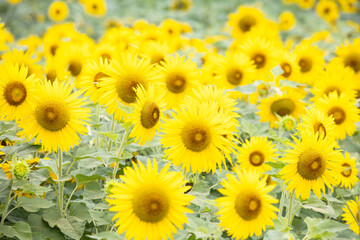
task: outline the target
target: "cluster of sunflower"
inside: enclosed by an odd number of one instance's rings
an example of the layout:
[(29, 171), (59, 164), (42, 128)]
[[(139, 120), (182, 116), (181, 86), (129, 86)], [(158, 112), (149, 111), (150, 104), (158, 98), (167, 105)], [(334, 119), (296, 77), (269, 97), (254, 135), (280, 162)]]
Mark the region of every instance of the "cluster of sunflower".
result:
[[(113, 164), (113, 179), (105, 184), (110, 211), (116, 212), (114, 219), (119, 234), (125, 233), (126, 239), (166, 239), (182, 229), (192, 211), (187, 207), (193, 200), (189, 175), (197, 176), (226, 171), (226, 179), (221, 180), (220, 196), (215, 201), (219, 226), (235, 239), (245, 239), (254, 235), (259, 236), (282, 214), (283, 206), (270, 192), (276, 187), (272, 178), (284, 185), (291, 195), (288, 213), (291, 219), (293, 198), (307, 200), (313, 192), (319, 199), (336, 187), (353, 188), (359, 180), (355, 159), (347, 151), (343, 154), (338, 141), (350, 137), (355, 133), (360, 117), (356, 101), (360, 87), (360, 38), (338, 46), (333, 57), (315, 44), (320, 41), (331, 41), (330, 32), (319, 32), (295, 45), (294, 40), (282, 41), (280, 32), (293, 28), (296, 19), (290, 12), (283, 13), (279, 23), (270, 20), (257, 8), (242, 6), (229, 16), (228, 27), (231, 31), (232, 43), (222, 52), (213, 44), (229, 39), (225, 36), (215, 36), (204, 39), (189, 38), (185, 34), (191, 31), (190, 25), (167, 19), (158, 26), (139, 19), (131, 26), (111, 25), (97, 42), (76, 30), (73, 23), (65, 23), (52, 26), (42, 37), (30, 36), (17, 42), (27, 50), (9, 47), (13, 39), (10, 33), (0, 24), (0, 50), (5, 50), (1, 56), (0, 75), (0, 117), (6, 121), (14, 121), (20, 129), (17, 136), (32, 144), (40, 144), (42, 152), (59, 154), (56, 160), (57, 179), (62, 177), (62, 153), (70, 151), (82, 141), (80, 135), (86, 135), (91, 129), (89, 124), (92, 113), (98, 116), (102, 106), (112, 120), (112, 131), (119, 122), (124, 129), (123, 138), (115, 156), (120, 159), (131, 137), (140, 147), (159, 139), (165, 154), (162, 159), (147, 160), (146, 166), (141, 162), (119, 170), (119, 161)], [(245, 137), (241, 134), (239, 102), (254, 105), (258, 109), (256, 120), (269, 125), (274, 133)], [(359, 199), (345, 203), (343, 218), (354, 232), (359, 233)], [(3, 170), (11, 168), (12, 174), (19, 178), (27, 178), (26, 162), (14, 163), (2, 163)], [(57, 194), (59, 209), (63, 210), (63, 183), (59, 182)], [(289, 137), (287, 150), (278, 150), (283, 138), (279, 133)], [(159, 170), (158, 163), (166, 161), (166, 165)], [(338, 1), (343, 4), (356, 4), (350, 1)], [(254, 91), (243, 91), (252, 86)], [(98, 141), (95, 147), (104, 147)], [(16, 175), (19, 171), (26, 174)]]

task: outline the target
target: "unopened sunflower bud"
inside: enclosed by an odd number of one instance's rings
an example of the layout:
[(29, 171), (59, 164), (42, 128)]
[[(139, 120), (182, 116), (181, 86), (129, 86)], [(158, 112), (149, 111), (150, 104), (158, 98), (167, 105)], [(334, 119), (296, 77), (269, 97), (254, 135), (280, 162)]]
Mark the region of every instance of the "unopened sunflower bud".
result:
[(112, 179), (108, 179), (105, 184), (104, 188), (104, 192), (107, 194), (111, 194), (112, 193), (111, 190), (118, 182), (117, 180)]
[(294, 127), (295, 129), (297, 123), (295, 118), (294, 118), (290, 116), (286, 116), (282, 118), (280, 122), (281, 127), (286, 131), (290, 131), (294, 130)]
[(12, 169), (11, 170), (14, 177), (19, 180), (23, 180), (28, 178), (30, 172), (30, 168), (28, 164), (25, 160), (18, 160), (20, 161), (16, 161), (11, 165)]

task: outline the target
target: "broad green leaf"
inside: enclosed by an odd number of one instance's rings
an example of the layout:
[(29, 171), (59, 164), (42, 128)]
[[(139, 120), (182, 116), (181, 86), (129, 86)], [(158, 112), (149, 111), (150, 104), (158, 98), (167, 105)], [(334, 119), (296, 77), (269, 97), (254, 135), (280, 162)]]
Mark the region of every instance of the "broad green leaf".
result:
[(116, 232), (100, 232), (100, 233), (92, 235), (88, 235), (86, 236), (92, 239), (105, 240), (125, 240), (124, 235), (120, 235)]
[(88, 222), (89, 222), (93, 219), (92, 218), (87, 207), (85, 203), (79, 202), (72, 202), (70, 208), (70, 216), (79, 217), (77, 218), (85, 220)]
[(40, 197), (29, 198), (21, 196), (21, 197), (18, 198), (18, 202), (19, 206), (23, 207), (26, 211), (31, 212), (36, 212), (40, 210), (42, 208), (49, 208), (55, 205), (55, 204), (45, 199), (39, 198)]
[(46, 209), (42, 215), (43, 218), (52, 228), (55, 227), (56, 223), (60, 220), (61, 216), (59, 210), (55, 208), (48, 208), (50, 209)]
[(116, 142), (119, 136), (119, 135), (113, 132), (109, 132), (111, 131), (107, 132), (99, 132), (100, 134), (107, 137), (113, 141), (114, 142)]
[(101, 167), (103, 168), (98, 168), (94, 170), (88, 169), (80, 169), (72, 171), (71, 174), (73, 177), (74, 175), (77, 180), (77, 183), (80, 184), (89, 181), (102, 178), (106, 178), (108, 175), (108, 174), (112, 172), (112, 169), (110, 168)]
[(78, 219), (77, 217), (69, 216), (67, 218), (63, 218), (59, 219), (56, 225), (60, 230), (61, 232), (70, 237), (77, 240), (81, 238), (85, 229), (85, 220)]
[(280, 75), (284, 73), (284, 72), (280, 65), (276, 65), (275, 67), (271, 69), (271, 72), (275, 80), (279, 75)]
[(267, 231), (266, 231), (264, 236), (264, 240), (288, 240), (294, 237), (289, 233), (285, 232), (281, 232), (274, 230), (269, 230)]
[(84, 200), (91, 199), (101, 199), (105, 197), (105, 193), (102, 190), (99, 184), (100, 183), (94, 182), (89, 182), (89, 183), (85, 185), (84, 189), (83, 198)]
[(336, 215), (334, 209), (321, 200), (314, 196), (310, 196), (306, 204), (303, 204), (303, 208), (312, 210), (323, 214), (328, 215), (332, 217), (336, 217)]
[(98, 225), (104, 225), (113, 224), (112, 219), (115, 213), (106, 211), (103, 211), (91, 210), (89, 211), (92, 218), (96, 223)]
[(40, 234), (47, 239), (56, 240), (63, 240), (64, 238), (63, 234), (61, 233), (59, 229), (55, 228), (51, 228), (42, 218), (40, 215), (32, 214), (30, 214), (28, 218), (28, 222), (31, 228), (33, 234), (36, 233)]
[(6, 225), (0, 226), (0, 232), (6, 236), (12, 238), (12, 237), (16, 237), (21, 240), (32, 240), (31, 228), (30, 227), (28, 223), (21, 221), (18, 222), (11, 226)]
[(327, 219), (327, 220), (316, 218), (314, 218), (306, 217), (304, 221), (307, 225), (308, 229), (308, 239), (334, 239), (335, 234), (340, 234), (341, 237), (341, 231), (348, 229), (348, 225), (335, 221)]

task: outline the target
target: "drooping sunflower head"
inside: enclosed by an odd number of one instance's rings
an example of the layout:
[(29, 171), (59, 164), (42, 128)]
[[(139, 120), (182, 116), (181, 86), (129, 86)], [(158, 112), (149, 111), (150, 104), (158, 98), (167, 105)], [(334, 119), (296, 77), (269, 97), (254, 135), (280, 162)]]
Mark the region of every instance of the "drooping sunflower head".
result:
[(335, 176), (339, 169), (337, 161), (338, 161), (340, 155), (339, 151), (334, 150), (335, 140), (328, 138), (320, 139), (318, 133), (314, 134), (310, 132), (301, 132), (301, 141), (293, 136), (294, 143), (289, 143), (292, 149), (287, 151), (286, 155), (281, 160), (288, 164), (280, 171), (280, 173), (287, 184), (287, 189), (291, 191), (295, 190), (295, 194), (298, 199), (300, 196), (304, 199), (308, 199), (311, 189), (320, 199), (321, 195), (321, 191), (325, 193), (325, 185), (332, 190), (332, 186), (336, 183)]
[(162, 113), (164, 108), (163, 94), (159, 93), (159, 89), (155, 89), (154, 85), (151, 84), (147, 90), (141, 85), (136, 89), (137, 100), (132, 105), (134, 109), (132, 113), (129, 116), (129, 120), (135, 125), (130, 134), (130, 137), (135, 137), (139, 144), (143, 145), (150, 142), (155, 135), (155, 131), (158, 131), (160, 126), (160, 121), (162, 117)]
[[(189, 188), (186, 184), (184, 177), (180, 172), (174, 172), (168, 171), (170, 165), (168, 164), (158, 172), (158, 168), (155, 158), (152, 164), (148, 159), (146, 168), (140, 161), (138, 165), (134, 164), (134, 168), (128, 167), (124, 170), (124, 175), (121, 177), (122, 183), (115, 183), (111, 190), (112, 194), (108, 196), (107, 200), (111, 206), (110, 211), (118, 212), (112, 220), (118, 219), (114, 226), (118, 226), (118, 234), (125, 232), (126, 239), (147, 239), (151, 240), (171, 238), (178, 228), (182, 229), (183, 224), (187, 222), (187, 218), (184, 214), (193, 212), (185, 207), (194, 197), (190, 195), (184, 194)], [(142, 232), (137, 230), (142, 228)]]
[(62, 1), (54, 1), (56, 2), (52, 2), (50, 6), (49, 5), (48, 14), (50, 19), (57, 22), (62, 21), (67, 17), (69, 10), (66, 3)]
[(340, 185), (340, 186), (345, 188), (350, 189), (355, 186), (355, 184), (359, 181), (358, 176), (358, 170), (356, 166), (356, 163), (355, 158), (351, 158), (350, 153), (346, 152), (345, 151), (345, 156), (341, 158), (340, 157), (339, 164), (341, 167), (341, 171), (336, 177), (337, 180)]
[(277, 94), (271, 97), (266, 98), (262, 99), (258, 107), (259, 111), (258, 113), (261, 122), (270, 122), (270, 127), (278, 127), (277, 121), (279, 121), (278, 116), (283, 117), (288, 115), (298, 119), (298, 115), (305, 111), (305, 103), (301, 102), (302, 96), (295, 91), (293, 92), (289, 92), (285, 93), (281, 96)]
[(216, 199), (217, 205), (221, 208), (217, 213), (220, 221), (219, 225), (227, 230), (227, 232), (237, 239), (245, 239), (254, 235), (259, 236), (263, 233), (262, 232), (268, 225), (272, 226), (273, 224), (272, 220), (276, 218), (275, 212), (279, 210), (272, 205), (278, 202), (277, 200), (268, 194), (276, 185), (266, 185), (266, 178), (260, 178), (259, 173), (252, 171), (240, 170), (239, 168), (235, 168), (236, 175), (228, 174), (227, 175), (228, 180), (223, 180), (221, 184), (223, 185), (224, 189), (219, 189), (219, 192), (225, 196)]
[(28, 76), (28, 68), (23, 65), (19, 67), (18, 63), (14, 64), (6, 62), (0, 67), (0, 106), (2, 110), (0, 114), (1, 118), (5, 118), (5, 120), (16, 120), (21, 119), (28, 116), (28, 115), (34, 108), (34, 102), (37, 97), (36, 91), (36, 87), (38, 80), (34, 75)]
[(348, 134), (349, 136), (353, 135), (356, 129), (356, 124), (360, 119), (360, 115), (359, 117), (360, 110), (356, 107), (355, 102), (351, 95), (348, 95), (343, 93), (339, 95), (335, 92), (331, 92), (328, 96), (324, 96), (316, 101), (315, 104), (316, 107), (327, 115), (333, 117), (335, 125), (334, 134), (336, 139), (344, 139)]
[(26, 137), (26, 140), (30, 140), (35, 137), (35, 144), (42, 143), (42, 148), (50, 152), (59, 150), (68, 151), (70, 148), (79, 143), (80, 139), (78, 134), (86, 134), (87, 132), (85, 125), (91, 109), (82, 107), (85, 103), (82, 98), (78, 98), (81, 93), (80, 91), (71, 93), (73, 87), (68, 83), (60, 83), (56, 80), (52, 83), (47, 81), (36, 88), (39, 97), (35, 102), (35, 108), (28, 117), (19, 122), (19, 127), (24, 129), (19, 133), (22, 137)]
[(267, 137), (261, 137), (257, 136), (257, 137), (252, 136), (249, 142), (247, 139), (242, 146), (239, 153), (238, 157), (238, 161), (240, 164), (240, 168), (248, 170), (253, 170), (259, 173), (262, 173), (266, 171), (271, 170), (271, 166), (267, 165), (266, 162), (270, 162), (275, 161), (275, 158), (279, 155), (275, 153), (277, 151), (271, 141), (267, 141)]
[(139, 59), (137, 54), (127, 53), (122, 53), (119, 61), (113, 59), (103, 73), (110, 77), (103, 78), (105, 79), (97, 84), (104, 92), (102, 97), (100, 103), (106, 105), (108, 113), (111, 114), (115, 113), (116, 118), (120, 121), (124, 114), (117, 106), (117, 101), (125, 105), (129, 105), (136, 102), (136, 93), (135, 89), (141, 85), (147, 91), (149, 83), (154, 83), (157, 78), (157, 70), (150, 63), (149, 59), (143, 58)]

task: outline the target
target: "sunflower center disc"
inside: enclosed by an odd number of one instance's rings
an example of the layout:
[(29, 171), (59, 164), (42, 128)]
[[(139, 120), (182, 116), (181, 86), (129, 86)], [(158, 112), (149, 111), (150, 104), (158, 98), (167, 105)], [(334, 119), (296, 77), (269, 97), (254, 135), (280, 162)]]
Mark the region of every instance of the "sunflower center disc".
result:
[(199, 123), (190, 123), (186, 125), (185, 125), (181, 133), (181, 137), (185, 147), (192, 151), (197, 152), (199, 152), (207, 148), (210, 143), (211, 139), (210, 131), (209, 127), (203, 124)]
[(68, 69), (71, 73), (71, 75), (75, 77), (79, 75), (82, 69), (82, 67), (81, 62), (77, 60), (72, 60), (74, 61), (71, 61), (68, 67)]
[(287, 63), (282, 63), (281, 66), (282, 70), (283, 68), (284, 74), (283, 72), (282, 76), (287, 77), (289, 77), (291, 75), (292, 71), (291, 65)]
[(106, 53), (104, 53), (100, 56), (104, 59), (102, 60), (110, 60), (111, 58), (110, 54)]
[(301, 58), (298, 63), (300, 67), (300, 71), (304, 73), (305, 73), (311, 70), (312, 66), (312, 60), (308, 58)]
[(9, 105), (16, 106), (20, 105), (25, 101), (27, 94), (26, 88), (25, 87), (23, 83), (16, 81), (12, 82), (11, 82), (6, 85), (4, 91), (4, 97), (6, 101), (7, 101)]
[(329, 95), (330, 92), (336, 91), (339, 96), (341, 94), (341, 90), (337, 87), (333, 86), (332, 87), (328, 87), (324, 92), (324, 94)]
[(70, 118), (69, 112), (67, 108), (64, 103), (56, 100), (49, 100), (45, 102), (40, 104), (37, 108), (35, 112), (35, 117), (39, 125), (45, 129), (51, 131), (58, 131), (65, 127), (67, 124)]
[(291, 99), (287, 98), (283, 98), (285, 99), (280, 99), (276, 101), (271, 104), (271, 110), (272, 112), (277, 114), (282, 117), (289, 115), (295, 110), (295, 106), (294, 102)]
[(160, 113), (159, 107), (153, 102), (146, 102), (143, 107), (141, 113), (141, 123), (143, 127), (148, 129), (154, 127), (157, 123), (159, 121)]
[(255, 219), (260, 214), (262, 205), (261, 204), (261, 200), (256, 194), (252, 193), (247, 193), (245, 194), (239, 194), (236, 199), (235, 202), (235, 209), (239, 216), (246, 221), (249, 221)]
[(345, 169), (340, 173), (345, 177), (350, 177), (352, 172), (351, 166), (349, 164), (345, 163), (343, 165), (342, 163), (342, 167)]
[(98, 72), (100, 73), (97, 73), (94, 77), (93, 83), (96, 88), (99, 89), (98, 85), (99, 81), (100, 83), (102, 79), (106, 77), (110, 77), (102, 72)]
[(150, 189), (145, 189), (138, 195), (134, 197), (133, 204), (133, 210), (136, 216), (142, 221), (151, 223), (155, 223), (161, 221), (167, 214), (169, 210), (169, 205), (168, 198), (164, 192), (158, 189), (148, 188)]
[(257, 54), (251, 59), (255, 62), (256, 68), (257, 69), (263, 68), (265, 66), (266, 60), (265, 56), (262, 54)]
[(175, 75), (169, 75), (166, 81), (166, 83), (168, 90), (174, 93), (180, 93), (184, 91), (186, 87), (186, 81), (184, 77), (178, 74), (173, 74)]
[(352, 68), (356, 73), (360, 71), (360, 55), (351, 55), (346, 58), (344, 62), (345, 66), (348, 66)]
[(250, 154), (249, 159), (250, 163), (254, 166), (259, 166), (263, 164), (265, 159), (264, 154), (262, 152), (258, 151), (255, 151)]
[(318, 133), (318, 139), (319, 139), (321, 135), (323, 140), (326, 136), (326, 130), (324, 126), (321, 122), (317, 122), (313, 125), (314, 133)]
[(248, 32), (255, 24), (256, 26), (256, 19), (254, 17), (250, 16), (245, 16), (239, 21), (238, 25), (242, 32)]
[(334, 120), (335, 124), (339, 125), (340, 124), (344, 122), (346, 118), (346, 114), (344, 110), (340, 107), (334, 106), (336, 107), (332, 107), (328, 112), (328, 116), (333, 115)]
[(240, 70), (234, 69), (230, 69), (229, 71), (228, 69), (227, 76), (227, 80), (230, 84), (235, 85), (239, 85), (241, 83), (243, 76), (242, 72), (238, 71)]
[(135, 75), (132, 75), (128, 76), (122, 80), (118, 81), (117, 85), (116, 86), (116, 90), (120, 99), (121, 99), (126, 103), (131, 104), (129, 103), (134, 103), (136, 100), (136, 94), (135, 89), (140, 85), (144, 86), (142, 79)]
[(300, 176), (307, 180), (315, 180), (322, 176), (326, 168), (326, 163), (323, 156), (317, 151), (310, 149), (300, 155), (299, 160), (297, 165), (297, 169)]

